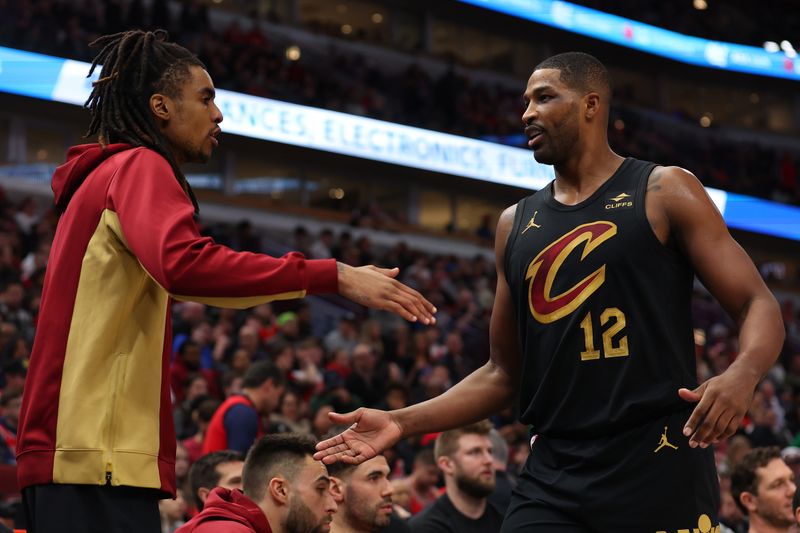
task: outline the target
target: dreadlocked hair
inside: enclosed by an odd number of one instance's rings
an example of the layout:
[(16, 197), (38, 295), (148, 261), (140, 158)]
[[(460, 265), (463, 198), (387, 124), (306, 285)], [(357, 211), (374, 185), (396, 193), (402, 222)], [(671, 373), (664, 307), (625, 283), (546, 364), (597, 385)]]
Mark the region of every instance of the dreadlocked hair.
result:
[(199, 59), (184, 47), (167, 41), (169, 35), (163, 30), (150, 31), (132, 30), (101, 37), (90, 43), (90, 47), (96, 47), (101, 50), (94, 59), (89, 72), (89, 78), (98, 66), (102, 65), (99, 79), (92, 84), (93, 90), (84, 105), (91, 113), (91, 122), (85, 137), (97, 135), (99, 144), (104, 147), (111, 143), (119, 142), (148, 147), (163, 156), (169, 163), (178, 181), (193, 203), (196, 213), (198, 209), (197, 200), (185, 176), (178, 166), (165, 138), (159, 130), (149, 107), (150, 97), (157, 92), (176, 99), (181, 93), (181, 83), (190, 77), (190, 66), (205, 67)]

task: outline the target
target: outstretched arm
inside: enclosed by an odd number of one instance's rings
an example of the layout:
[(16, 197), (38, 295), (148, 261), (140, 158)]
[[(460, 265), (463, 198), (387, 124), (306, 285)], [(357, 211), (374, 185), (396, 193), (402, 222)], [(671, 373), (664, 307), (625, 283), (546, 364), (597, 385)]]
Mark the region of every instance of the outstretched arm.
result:
[(495, 248), (498, 280), (490, 328), (490, 357), (488, 362), (443, 394), (425, 402), (390, 412), (362, 408), (347, 414), (331, 414), (331, 419), (340, 424), (351, 424), (350, 428), (341, 434), (318, 444), (315, 458), (329, 464), (338, 460), (358, 464), (388, 448), (402, 438), (417, 434), (446, 430), (480, 420), (508, 406), (515, 398), (520, 376), (520, 362), (517, 331), (510, 291), (504, 272), (504, 259), (506, 244), (514, 219), (515, 207), (511, 206), (501, 216), (497, 227)]
[(399, 273), (399, 268), (386, 269), (372, 266), (353, 267), (340, 262), (337, 265), (339, 294), (357, 303), (368, 307), (386, 310), (394, 313), (411, 322), (419, 321), (425, 324), (435, 324), (435, 307), (417, 291), (394, 279)]
[(664, 214), (670, 231), (690, 260), (699, 278), (712, 294), (739, 325), (740, 354), (724, 373), (708, 380), (693, 391), (680, 389), (679, 394), (684, 400), (698, 404), (684, 427), (684, 434), (690, 438), (690, 446), (706, 446), (735, 433), (750, 405), (755, 387), (776, 360), (784, 339), (784, 331), (779, 305), (763, 281), (750, 258), (731, 236), (720, 214), (698, 180), (691, 173), (676, 167), (657, 168), (651, 177), (647, 200), (649, 214), (652, 205)]

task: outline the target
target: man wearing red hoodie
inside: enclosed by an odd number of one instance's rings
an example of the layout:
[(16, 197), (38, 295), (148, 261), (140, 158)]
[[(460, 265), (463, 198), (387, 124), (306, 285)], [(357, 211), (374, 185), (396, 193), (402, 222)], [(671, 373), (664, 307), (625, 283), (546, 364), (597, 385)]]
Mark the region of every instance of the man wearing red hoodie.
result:
[(131, 31), (99, 38), (94, 44), (102, 49), (92, 66), (103, 65), (87, 104), (92, 116), (88, 134), (98, 136), (99, 143), (73, 147), (52, 178), (56, 208), (61, 214), (49, 259), (20, 419), (18, 446), (19, 479), (29, 528), (39, 533), (102, 531), (160, 532), (157, 499), (175, 495), (175, 434), (171, 416), (169, 370), (171, 339), (171, 307), (173, 300), (191, 300), (221, 307), (250, 307), (270, 300), (296, 298), (315, 293), (338, 293), (361, 304), (392, 311), (409, 320), (432, 323), (434, 307), (416, 292), (396, 281), (397, 269), (355, 268), (330, 260), (307, 260), (297, 252), (278, 258), (246, 252), (237, 253), (200, 235), (194, 217), (198, 206), (180, 167), (187, 162), (206, 162), (217, 145), (223, 116), (214, 102), (215, 88), (201, 62), (186, 49), (165, 41), (166, 32)]
[(205, 503), (203, 511), (179, 529), (175, 533), (327, 533), (337, 506), (330, 488), (331, 482), (324, 465), (311, 457), (315, 451), (315, 442), (309, 437), (297, 434), (268, 435), (256, 443), (248, 454), (243, 471), (243, 491), (218, 487), (211, 492)]

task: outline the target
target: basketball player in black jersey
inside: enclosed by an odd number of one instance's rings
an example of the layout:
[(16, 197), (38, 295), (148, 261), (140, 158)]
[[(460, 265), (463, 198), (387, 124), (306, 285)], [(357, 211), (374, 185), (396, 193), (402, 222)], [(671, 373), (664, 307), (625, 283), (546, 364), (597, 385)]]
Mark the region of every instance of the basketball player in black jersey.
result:
[[(686, 170), (620, 157), (608, 146), (607, 131), (611, 91), (605, 67), (593, 57), (579, 52), (550, 57), (535, 68), (524, 94), (523, 123), (536, 161), (555, 166), (555, 181), (503, 212), (496, 231), (497, 288), (490, 329), (490, 361), (440, 397), (390, 413), (363, 408), (346, 415), (331, 415), (336, 422), (354, 424), (349, 430), (318, 445), (317, 459), (362, 462), (406, 436), (456, 427), (488, 416), (517, 400), (521, 421), (533, 427), (532, 449), (504, 521), (503, 532), (635, 532), (718, 531), (719, 491), (711, 445), (734, 434), (749, 407), (755, 386), (776, 359), (785, 336), (778, 305), (747, 255), (730, 236), (723, 220), (698, 180)], [(740, 353), (725, 373), (697, 385), (690, 313), (691, 290), (695, 274), (739, 324)]]

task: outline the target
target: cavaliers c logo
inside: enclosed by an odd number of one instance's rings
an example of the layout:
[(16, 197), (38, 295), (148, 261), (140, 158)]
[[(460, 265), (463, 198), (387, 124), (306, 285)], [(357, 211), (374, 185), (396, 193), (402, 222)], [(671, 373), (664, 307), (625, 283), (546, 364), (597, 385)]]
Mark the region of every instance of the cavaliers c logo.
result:
[(558, 295), (552, 297), (551, 292), (558, 271), (572, 251), (584, 244), (581, 260), (601, 244), (617, 234), (617, 227), (614, 223), (606, 221), (598, 221), (579, 226), (561, 237), (539, 253), (529, 265), (525, 279), (530, 279), (529, 292), (529, 306), (534, 317), (540, 323), (551, 323), (571, 313), (603, 284), (605, 277), (605, 264), (569, 289)]

